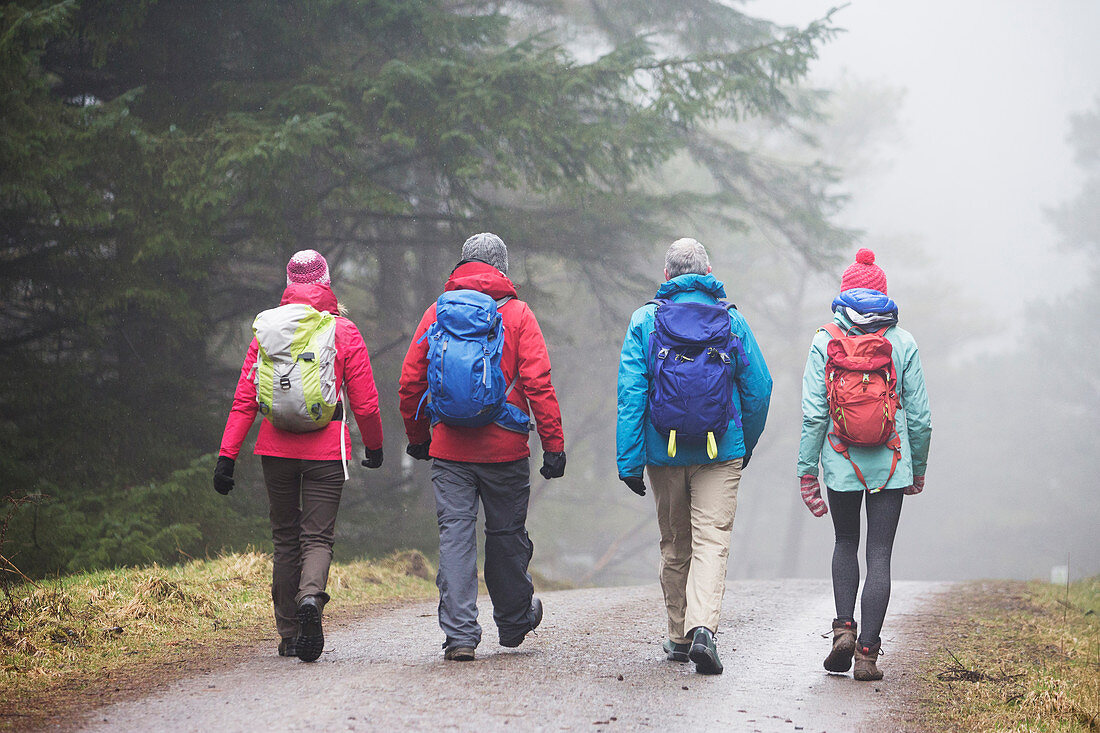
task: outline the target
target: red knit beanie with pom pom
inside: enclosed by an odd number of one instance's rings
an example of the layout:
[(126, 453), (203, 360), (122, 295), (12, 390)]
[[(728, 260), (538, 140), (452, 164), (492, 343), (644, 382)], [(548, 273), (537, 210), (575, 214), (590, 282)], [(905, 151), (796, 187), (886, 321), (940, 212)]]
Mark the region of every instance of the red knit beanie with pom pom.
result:
[(885, 295), (887, 294), (887, 280), (885, 274), (881, 268), (874, 264), (875, 260), (875, 253), (869, 249), (865, 248), (858, 250), (855, 263), (849, 266), (843, 273), (840, 291), (844, 291), (855, 288), (866, 288), (878, 291)]

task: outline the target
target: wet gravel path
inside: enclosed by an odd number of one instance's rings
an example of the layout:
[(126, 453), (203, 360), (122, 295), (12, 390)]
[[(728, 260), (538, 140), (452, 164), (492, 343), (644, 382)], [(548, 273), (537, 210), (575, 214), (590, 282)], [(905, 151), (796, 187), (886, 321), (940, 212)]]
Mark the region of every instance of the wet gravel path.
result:
[(487, 597), (479, 602), (485, 634), (475, 663), (444, 662), (433, 602), (377, 609), (368, 617), (326, 632), (325, 653), (313, 665), (274, 656), (274, 649), (259, 649), (256, 657), (220, 671), (175, 682), (166, 691), (90, 713), (84, 731), (161, 731), (588, 730), (859, 731), (883, 724), (883, 708), (902, 699), (912, 673), (909, 652), (918, 614), (950, 586), (930, 583), (895, 583), (883, 644), (887, 654), (880, 662), (887, 677), (880, 683), (856, 683), (847, 675), (827, 675), (820, 665), (830, 642), (822, 638), (832, 617), (831, 589), (827, 581), (732, 581), (727, 588), (718, 643), (726, 673), (713, 677), (694, 674), (694, 665), (666, 662), (659, 646), (664, 638), (663, 606), (657, 585), (541, 593), (546, 610), (542, 626), (516, 650), (498, 646)]

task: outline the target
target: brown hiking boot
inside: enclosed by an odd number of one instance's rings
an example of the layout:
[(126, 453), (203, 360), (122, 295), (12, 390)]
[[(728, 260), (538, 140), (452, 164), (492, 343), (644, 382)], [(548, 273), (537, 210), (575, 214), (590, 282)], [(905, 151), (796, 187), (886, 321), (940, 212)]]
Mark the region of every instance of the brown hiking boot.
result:
[(880, 651), (880, 642), (872, 645), (857, 644), (854, 655), (855, 661), (853, 673), (853, 679), (861, 681), (874, 681), (883, 679), (883, 674), (878, 668), (876, 664)]
[(832, 625), (833, 631), (833, 639), (832, 648), (824, 663), (824, 667), (828, 672), (841, 673), (846, 672), (851, 668), (853, 655), (856, 648), (856, 641), (857, 625), (855, 621), (843, 621), (834, 618)]

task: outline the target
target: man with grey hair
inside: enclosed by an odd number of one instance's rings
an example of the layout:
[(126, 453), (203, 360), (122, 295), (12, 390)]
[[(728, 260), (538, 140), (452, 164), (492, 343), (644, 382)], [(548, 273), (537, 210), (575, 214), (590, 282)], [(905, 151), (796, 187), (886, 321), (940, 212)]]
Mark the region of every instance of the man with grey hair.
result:
[(720, 300), (726, 297), (724, 285), (713, 276), (705, 247), (693, 238), (682, 238), (670, 245), (665, 260), (665, 279), (654, 299), (633, 313), (622, 348), (618, 379), (617, 460), (619, 477), (636, 495), (645, 496), (644, 469), (652, 484), (660, 535), (660, 579), (666, 606), (669, 639), (663, 644), (668, 660), (695, 663), (697, 673), (719, 674), (724, 670), (713, 638), (718, 629), (730, 540), (740, 479), (765, 425), (773, 381), (749, 325), (733, 305)]
[[(542, 619), (542, 602), (535, 596), (528, 568), (534, 548), (525, 527), (530, 495), (529, 432), (533, 416), (543, 447), (542, 476), (548, 480), (563, 476), (566, 462), (560, 409), (551, 379), (550, 359), (540, 327), (528, 305), (517, 298), (516, 286), (508, 279), (508, 250), (499, 236), (486, 232), (468, 238), (462, 248), (462, 258), (447, 281), (444, 294), (424, 312), (405, 357), (400, 378), (400, 408), (409, 442), (406, 453), (418, 460), (433, 460), (432, 473), (440, 541), (440, 557), (437, 584), (440, 595), (438, 619), (445, 636), (445, 660), (472, 661), (481, 638), (476, 605), (478, 590), (476, 526), (479, 500), (485, 512), (484, 579), (492, 601), (500, 645), (517, 648)], [(463, 390), (461, 378), (448, 383), (447, 374), (478, 375), (476, 388)], [(448, 408), (465, 399), (478, 407), (467, 414), (438, 406), (449, 399)], [(495, 393), (500, 399), (485, 406), (470, 395), (475, 392)], [(455, 372), (444, 370), (443, 352)], [(484, 333), (484, 341), (468, 340)]]
[(672, 243), (666, 254), (665, 261), (665, 279), (669, 280), (684, 274), (694, 273), (706, 275), (712, 271), (707, 253), (702, 244), (693, 238), (681, 238)]

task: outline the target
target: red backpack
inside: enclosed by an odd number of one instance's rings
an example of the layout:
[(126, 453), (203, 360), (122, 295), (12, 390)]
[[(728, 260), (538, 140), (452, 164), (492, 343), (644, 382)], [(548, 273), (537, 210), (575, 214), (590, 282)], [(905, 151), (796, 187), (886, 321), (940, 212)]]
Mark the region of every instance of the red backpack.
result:
[[(827, 436), (830, 445), (851, 463), (860, 482), (872, 493), (884, 488), (895, 471), (901, 452), (901, 443), (895, 427), (895, 415), (900, 405), (896, 389), (896, 373), (892, 356), (892, 345), (884, 335), (889, 326), (871, 333), (845, 333), (833, 322), (821, 327), (833, 338), (827, 343), (825, 371), (827, 405), (834, 429)], [(872, 489), (868, 487), (861, 471), (849, 455), (848, 446), (887, 446), (894, 453), (889, 475), (882, 486)]]

